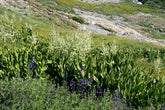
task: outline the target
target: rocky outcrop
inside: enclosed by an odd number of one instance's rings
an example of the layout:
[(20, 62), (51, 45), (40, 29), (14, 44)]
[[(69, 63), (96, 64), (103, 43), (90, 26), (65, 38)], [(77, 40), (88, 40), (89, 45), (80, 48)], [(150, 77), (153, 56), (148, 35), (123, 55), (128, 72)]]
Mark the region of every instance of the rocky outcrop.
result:
[[(123, 21), (121, 17), (115, 16), (112, 17), (116, 19), (114, 20), (106, 20), (110, 17), (96, 13), (74, 9), (74, 10), (80, 17), (84, 18), (85, 22), (90, 25), (79, 24), (79, 28), (83, 30), (86, 30), (92, 33), (99, 34), (107, 35), (110, 34), (116, 34), (116, 36), (121, 37), (123, 37), (131, 39), (143, 41), (150, 42), (158, 44), (165, 45), (165, 40), (156, 39), (147, 37), (143, 34), (134, 29), (136, 26), (133, 28), (133, 26), (128, 23)], [(136, 16), (142, 16), (143, 14), (139, 14), (137, 15), (133, 15)], [(152, 16), (148, 14), (146, 15), (144, 14), (144, 16), (150, 16)]]

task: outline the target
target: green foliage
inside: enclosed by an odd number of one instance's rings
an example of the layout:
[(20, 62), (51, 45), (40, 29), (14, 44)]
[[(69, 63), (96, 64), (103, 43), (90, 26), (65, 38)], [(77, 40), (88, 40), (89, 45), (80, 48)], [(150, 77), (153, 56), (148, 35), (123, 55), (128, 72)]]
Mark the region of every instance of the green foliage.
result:
[(24, 80), (20, 78), (14, 78), (10, 80), (4, 79), (6, 80), (0, 80), (0, 108), (1, 110), (18, 109), (26, 109), (24, 110), (31, 109), (47, 109), (52, 107), (53, 103), (51, 103), (53, 100), (55, 96), (56, 95), (52, 95), (55, 91), (54, 84), (53, 86), (51, 82), (45, 80), (31, 79)]
[(77, 109), (79, 110), (98, 109), (114, 109), (115, 107), (119, 109), (129, 109), (125, 104), (121, 105), (122, 104), (114, 104), (113, 105), (114, 101), (110, 95), (109, 91), (107, 91), (105, 96), (102, 98), (98, 98), (97, 101), (94, 97), (94, 93), (93, 93), (89, 96), (85, 98), (81, 98), (79, 94), (74, 93), (70, 93), (67, 88), (63, 86), (61, 87), (54, 87), (57, 86), (50, 81), (38, 79), (29, 79), (25, 80), (18, 78), (14, 78), (11, 80), (0, 80), (0, 109), (3, 110), (16, 109), (23, 110), (21, 109), (28, 110), (32, 110), (36, 109), (45, 110), (56, 110), (54, 109), (63, 110)]
[(127, 5), (119, 5), (118, 8), (117, 7), (115, 11), (117, 11), (121, 13), (133, 14), (137, 14), (137, 11), (136, 13), (135, 8)]
[[(73, 78), (77, 79), (79, 75), (83, 78), (90, 78), (93, 74), (94, 81), (91, 87), (95, 88), (99, 86), (105, 89), (109, 89), (112, 94), (118, 88), (122, 97), (131, 105), (138, 108), (140, 104), (143, 107), (147, 105), (148, 106), (152, 104), (156, 107), (160, 107), (165, 98), (165, 97), (161, 95), (165, 92), (164, 79), (165, 77), (161, 70), (157, 64), (161, 65), (160, 64), (159, 60), (163, 59), (164, 53), (159, 53), (157, 49), (134, 48), (121, 48), (117, 47), (115, 43), (103, 45), (101, 48), (91, 47), (91, 38), (89, 33), (79, 32), (62, 37), (59, 33), (54, 31), (50, 35), (49, 48), (43, 48), (39, 46), (43, 44), (38, 43), (34, 44), (30, 43), (30, 45), (19, 48), (14, 48), (10, 49), (6, 47), (0, 49), (0, 77), (4, 79), (6, 76), (10, 79), (13, 77), (21, 77), (26, 79), (30, 77), (45, 78), (49, 78), (54, 79), (56, 83), (63, 85), (65, 81), (68, 83)], [(158, 63), (154, 65), (150, 67), (146, 67), (138, 62), (149, 62), (153, 63), (159, 58)], [(23, 28), (23, 32), (22, 36), (27, 36), (31, 34), (31, 31), (26, 31), (30, 29)], [(83, 72), (80, 75), (80, 69), (84, 66)], [(33, 62), (34, 68), (31, 67)], [(161, 52), (165, 51), (161, 48)], [(32, 72), (30, 69), (32, 68)]]
[(152, 10), (144, 7), (140, 7), (139, 9), (138, 7), (138, 10), (144, 13), (151, 13), (152, 11)]
[[(164, 63), (165, 49), (159, 49), (139, 47), (135, 48), (134, 43), (129, 47), (119, 47), (114, 43), (108, 43), (100, 47), (92, 47), (92, 42), (90, 34), (86, 32), (76, 32), (65, 36), (55, 31), (48, 36), (49, 41), (39, 42), (41, 38), (34, 34), (33, 29), (28, 25), (23, 25), (17, 30), (11, 18), (6, 23), (5, 18), (1, 18), (2, 20), (0, 26), (2, 27), (0, 33), (0, 40), (3, 44), (0, 48), (0, 79), (1, 87), (5, 89), (0, 89), (0, 96), (3, 109), (9, 109), (13, 108), (24, 109), (38, 109), (36, 108), (45, 109), (69, 109), (74, 106), (76, 110), (80, 108), (85, 109), (85, 107), (93, 109), (112, 109), (110, 104), (100, 105), (100, 101), (106, 102), (106, 100), (102, 99), (95, 103), (91, 100), (87, 101), (78, 99), (76, 95), (68, 96), (67, 92), (60, 92), (61, 90), (55, 92), (61, 95), (50, 96), (47, 92), (51, 94), (54, 90), (50, 84), (50, 92), (46, 89), (47, 83), (40, 79), (51, 79), (55, 80), (55, 84), (63, 85), (67, 83), (73, 78), (78, 80), (78, 76), (89, 79), (91, 75), (94, 77), (94, 81), (91, 86), (93, 88), (100, 87), (106, 90), (110, 90), (110, 93), (114, 93), (115, 90), (118, 89), (122, 98), (126, 100), (128, 104), (138, 108), (152, 105), (159, 109), (165, 99), (164, 93), (165, 91), (165, 79), (164, 72), (161, 67), (162, 63)], [(28, 82), (24, 85), (19, 85), (26, 83), (26, 79), (24, 82), (22, 79), (17, 82), (13, 77), (20, 77), (25, 79), (34, 78), (39, 78), (39, 83), (37, 80)], [(18, 47), (9, 47), (6, 42), (13, 44), (17, 43), (22, 45)], [(37, 89), (35, 83), (37, 83), (42, 86), (38, 93), (32, 89)], [(25, 86), (29, 84), (32, 90)], [(23, 99), (20, 94), (26, 94)], [(83, 66), (84, 68), (81, 74), (80, 70)], [(145, 66), (149, 62), (151, 66)], [(65, 95), (69, 97), (66, 101)], [(117, 6), (122, 9), (124, 6)], [(11, 82), (7, 80), (2, 80), (8, 78)], [(83, 107), (80, 102), (84, 103)], [(18, 87), (26, 87), (22, 89)], [(75, 99), (75, 102), (70, 101)]]
[[(91, 38), (89, 33), (83, 32), (85, 33), (79, 32), (77, 32), (69, 35), (65, 37), (65, 40), (62, 36), (61, 38), (59, 32), (53, 31), (50, 35), (49, 50), (50, 48), (50, 57), (51, 61), (52, 62), (48, 63), (48, 69), (47, 71), (50, 76), (54, 78), (58, 81), (62, 81), (66, 75), (67, 74), (71, 77), (79, 71), (85, 60), (85, 56), (90, 52), (91, 48)], [(51, 70), (53, 69), (54, 71)]]
[[(41, 52), (37, 50), (37, 47), (33, 45), (34, 46), (27, 47), (29, 48), (24, 47), (20, 49), (16, 48), (10, 49), (3, 49), (1, 50), (3, 53), (0, 58), (1, 58), (0, 68), (1, 72), (0, 77), (2, 78), (8, 76), (6, 77), (12, 78), (10, 77), (15, 77), (17, 76), (25, 78), (25, 79), (29, 77), (36, 77), (43, 78), (47, 77), (44, 72), (45, 71), (47, 67), (45, 63), (44, 57), (41, 53)], [(32, 58), (33, 56), (35, 59), (35, 72), (30, 72), (30, 62)]]
[(72, 17), (73, 20), (78, 22), (82, 24), (86, 23), (85, 22), (83, 18), (74, 16), (75, 17)]
[(46, 2), (41, 2), (43, 6), (46, 6), (51, 8), (52, 9), (65, 12), (68, 13), (76, 14), (75, 13), (75, 11), (70, 7), (66, 7), (59, 5), (56, 4), (56, 2), (48, 1), (44, 1)]
[(8, 41), (6, 40), (10, 41), (15, 42), (15, 38), (13, 37), (17, 36), (17, 32), (16, 34), (14, 27), (15, 29), (14, 24), (15, 20), (13, 19), (11, 19), (14, 18), (15, 17), (14, 14), (11, 16), (13, 17), (11, 18), (8, 17), (6, 13), (5, 15), (0, 17), (1, 20), (0, 25), (0, 38), (5, 41)]
[(148, 5), (154, 7), (165, 9), (165, 1), (163, 0), (141, 0), (143, 3)]

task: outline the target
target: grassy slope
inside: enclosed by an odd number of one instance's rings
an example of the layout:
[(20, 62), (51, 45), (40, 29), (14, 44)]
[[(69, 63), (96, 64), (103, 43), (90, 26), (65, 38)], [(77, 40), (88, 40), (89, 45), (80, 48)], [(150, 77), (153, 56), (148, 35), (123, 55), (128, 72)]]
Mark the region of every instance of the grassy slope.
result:
[[(5, 13), (10, 16), (10, 15), (14, 15), (17, 22), (15, 22), (15, 26), (16, 24), (18, 28), (25, 23), (27, 23), (31, 25), (34, 31), (34, 33), (39, 33), (37, 34), (41, 37), (39, 39), (44, 42), (48, 42), (47, 41), (49, 37), (49, 33), (54, 29), (60, 32), (61, 35), (64, 36), (73, 31), (77, 31), (71, 26), (75, 26), (73, 25), (66, 25), (64, 19), (60, 18), (57, 18), (61, 20), (60, 26), (59, 24), (58, 26), (57, 21), (53, 20), (50, 20), (50, 19), (46, 17), (41, 14), (38, 16), (37, 14), (33, 14), (33, 16), (27, 16), (20, 14), (15, 11), (12, 11), (8, 9), (2, 8), (0, 8), (0, 15), (3, 16), (5, 15)], [(92, 39), (94, 43), (95, 46), (100, 46), (103, 44), (101, 43), (106, 43), (115, 41), (117, 45), (118, 45), (121, 47), (131, 47), (135, 48), (139, 47), (146, 48), (161, 48), (161, 46), (159, 45), (154, 44), (145, 42), (137, 41), (125, 38), (121, 38), (117, 37), (114, 35), (104, 36), (106, 35), (98, 35), (92, 34)], [(11, 47), (15, 46), (19, 46), (18, 47), (22, 45), (21, 43), (19, 44), (13, 44), (11, 43), (10, 45), (7, 43), (0, 41), (0, 45), (7, 45)], [(57, 1), (60, 3), (64, 3), (66, 6), (66, 3), (68, 6), (73, 5), (75, 4), (68, 4), (67, 3), (71, 3), (65, 1), (69, 1), (67, 0), (64, 1), (66, 2), (62, 1)], [(88, 3), (84, 3), (83, 6), (86, 6), (87, 4)], [(41, 6), (40, 6), (41, 9), (46, 8)], [(22, 18), (22, 21), (19, 21), (20, 18)], [(42, 3), (45, 3), (45, 1), (42, 1)], [(93, 4), (89, 4), (87, 5), (91, 5)], [(56, 16), (59, 17), (61, 16)], [(77, 3), (76, 1), (75, 3)], [(79, 1), (78, 3), (80, 3)]]
[[(10, 9), (0, 8), (0, 15), (3, 16), (5, 15), (5, 13), (10, 16), (14, 15), (15, 17), (15, 21), (18, 21), (13, 23), (15, 23), (15, 26), (16, 24), (19, 30), (20, 26), (26, 23), (31, 25), (34, 31), (34, 33), (38, 33), (39, 36), (44, 40), (46, 40), (48, 37), (51, 30), (55, 29), (59, 31), (62, 35), (67, 35), (71, 31), (75, 31), (75, 28), (71, 27), (74, 25), (68, 25), (68, 26), (63, 23), (62, 23), (59, 25), (58, 26), (54, 20), (49, 20), (48, 18), (44, 17), (41, 14), (39, 18), (37, 15), (29, 16), (27, 16), (20, 14), (15, 11), (11, 11)], [(160, 46), (152, 44), (153, 43), (148, 43), (136, 41), (124, 38), (120, 38), (113, 35), (106, 36), (102, 35), (92, 35), (93, 40), (95, 44), (99, 46), (100, 45), (104, 42), (106, 43), (109, 42), (113, 42), (115, 40), (118, 45), (125, 46), (145, 47), (160, 47)], [(20, 22), (20, 17), (23, 20), (21, 21)], [(2, 41), (1, 44), (3, 43)]]
[[(77, 27), (78, 26), (71, 21), (67, 19), (66, 19), (57, 13), (51, 15), (49, 18), (42, 14), (43, 13), (36, 12), (32, 9), (28, 9), (28, 13), (30, 13), (30, 15), (25, 15), (18, 12), (17, 10), (13, 9), (8, 9), (1, 7), (0, 8), (0, 21), (4, 21), (6, 20), (2, 17), (4, 16), (8, 16), (10, 20), (14, 22), (14, 24), (12, 24), (16, 27), (16, 31), (17, 30), (21, 29), (21, 26), (27, 24), (31, 26), (33, 30), (34, 33), (40, 36), (40, 37), (43, 41), (48, 39), (49, 38), (49, 34), (53, 29), (57, 30), (63, 34), (66, 34), (70, 32), (71, 31), (75, 31)], [(46, 9), (45, 8), (45, 7), (40, 6), (36, 7), (41, 11)], [(6, 43), (1, 41), (0, 40), (0, 45), (4, 45)], [(12, 45), (13, 47), (13, 44), (9, 44)], [(40, 9), (41, 7), (41, 10)]]
[[(19, 27), (26, 22), (29, 24), (31, 24), (34, 30), (34, 32), (37, 32), (42, 40), (46, 40), (48, 38), (49, 32), (53, 29), (57, 29), (59, 30), (61, 35), (65, 35), (74, 31), (76, 30), (74, 28), (70, 28), (73, 26), (69, 26), (62, 23), (63, 24), (58, 25), (54, 22), (56, 21), (49, 20), (48, 18), (44, 17), (39, 17), (39, 19), (36, 15), (29, 17), (31, 16), (25, 16), (17, 13), (17, 12), (5, 9), (6, 8), (0, 8), (0, 15), (3, 17), (6, 11), (7, 15), (11, 15), (14, 14), (16, 18), (15, 18), (17, 22), (15, 22), (15, 26), (16, 24), (18, 28)], [(92, 40), (93, 38), (94, 43), (96, 46), (100, 46), (103, 42), (105, 43), (112, 42), (115, 40), (117, 45), (122, 46), (127, 46), (135, 48), (137, 47), (148, 48), (159, 48), (162, 46), (152, 44), (150, 43), (136, 41), (124, 38), (120, 38), (113, 35), (108, 36), (100, 35), (92, 35)], [(99, 107), (100, 102), (98, 100), (98, 104), (96, 104), (91, 101), (91, 105), (87, 105), (90, 106), (92, 105), (95, 108)], [(37, 106), (39, 109), (40, 107), (36, 105), (38, 104), (40, 105), (40, 102), (32, 102), (35, 103), (34, 107)], [(147, 66), (154, 66), (151, 64), (146, 64), (144, 61), (144, 65)], [(60, 102), (57, 98), (57, 104), (52, 104), (55, 105), (59, 105)], [(4, 45), (4, 42), (0, 41), (0, 45)], [(29, 94), (32, 95), (34, 95), (34, 100), (36, 95), (35, 93), (34, 93)], [(60, 96), (59, 94), (59, 99), (61, 99), (61, 95), (63, 98), (63, 92)], [(45, 102), (45, 105), (42, 105), (43, 108), (48, 106), (46, 104)], [(23, 20), (21, 21), (19, 21), (19, 17), (20, 18), (22, 17)], [(6, 43), (6, 45), (11, 45), (13, 44)], [(41, 97), (40, 96), (41, 100), (46, 100)], [(29, 99), (33, 98), (33, 96), (31, 97), (29, 97)], [(88, 104), (85, 99), (84, 104), (85, 102)], [(53, 24), (54, 26), (56, 28), (53, 28)], [(29, 87), (27, 91), (28, 93), (29, 89)], [(16, 99), (16, 104), (18, 103)], [(100, 105), (100, 107), (105, 107)], [(40, 94), (40, 91), (36, 92), (38, 93), (39, 92)], [(66, 103), (68, 104), (69, 103), (70, 105), (70, 102)], [(86, 106), (85, 104), (82, 105)], [(41, 88), (43, 86), (42, 84)], [(30, 90), (32, 88), (31, 86)], [(46, 90), (45, 90), (46, 92), (48, 91)], [(21, 101), (24, 102), (24, 101), (25, 100)], [(45, 87), (44, 90), (46, 87), (45, 85)], [(69, 98), (68, 100), (70, 101)], [(95, 106), (98, 105), (97, 107)], [(0, 20), (1, 22), (1, 18)], [(66, 92), (65, 94), (67, 94)], [(77, 98), (76, 100), (78, 100)], [(64, 101), (63, 99), (62, 101)], [(103, 103), (105, 103), (104, 101)], [(29, 106), (31, 106), (30, 104)], [(26, 93), (25, 94), (26, 96)], [(26, 105), (25, 106), (26, 108)]]
[[(76, 25), (75, 23), (63, 17), (54, 10), (51, 10), (50, 8), (42, 6), (37, 3), (32, 1), (33, 2), (29, 2), (29, 6), (30, 5), (34, 8), (29, 8), (25, 10), (24, 10), (26, 14), (23, 14), (19, 13), (19, 11), (15, 9), (7, 9), (0, 7), (0, 16), (4, 16), (5, 14), (5, 13), (10, 16), (13, 15), (16, 17), (14, 18), (17, 22), (13, 22), (18, 26), (26, 23), (32, 25), (33, 29), (40, 35), (47, 33), (49, 33), (51, 30), (55, 28), (56, 30), (58, 27), (59, 31), (61, 29), (67, 31), (69, 27), (69, 30), (73, 30), (78, 27)], [(20, 22), (19, 23), (20, 19), (22, 19), (22, 22)], [(47, 16), (45, 15), (50, 15), (51, 16)], [(52, 14), (51, 15), (50, 13), (52, 12)], [(45, 13), (47, 14), (42, 14)], [(49, 34), (45, 34), (47, 35)]]
[[(157, 8), (152, 7), (145, 5), (139, 5), (129, 1), (125, 0), (119, 4), (108, 3), (96, 4), (90, 3), (86, 3), (74, 0), (36, 0), (36, 1), (40, 2), (43, 6), (47, 6), (53, 9), (70, 13), (75, 13), (73, 9), (72, 9), (73, 7), (88, 11), (96, 12), (102, 14), (108, 15), (111, 16), (115, 15), (123, 17), (125, 19), (124, 21), (135, 24), (135, 23), (135, 21), (138, 22), (136, 25), (138, 25), (142, 27), (142, 31), (146, 33), (147, 33), (148, 37), (150, 37), (158, 39), (164, 39), (165, 37), (163, 36), (165, 36), (164, 32), (158, 32), (160, 31), (156, 29), (153, 29), (151, 25), (155, 25), (157, 27), (161, 27), (162, 23), (165, 23), (164, 16), (161, 15), (164, 15), (164, 10)], [(151, 17), (146, 17), (138, 18), (138, 21), (137, 21), (136, 20), (136, 16), (134, 19), (130, 16), (133, 15), (137, 14), (139, 13), (143, 13), (150, 14), (154, 15)], [(54, 4), (57, 3), (58, 5)], [(161, 21), (161, 23), (158, 22)]]
[(101, 46), (103, 44), (101, 43), (106, 43), (111, 42), (111, 43), (115, 41), (117, 45), (119, 45), (121, 47), (133, 47), (148, 48), (161, 48), (161, 45), (154, 44), (152, 43), (144, 42), (136, 40), (132, 40), (130, 39), (117, 37), (114, 35), (104, 36), (106, 35), (97, 35), (93, 34), (92, 37), (93, 40), (95, 45)]
[[(145, 5), (146, 6), (142, 5), (144, 6), (140, 5), (138, 5), (129, 1), (130, 2), (126, 1), (120, 3), (120, 4), (104, 3), (100, 4), (86, 3), (80, 1), (74, 0), (36, 0), (36, 1), (41, 3), (42, 4), (46, 6), (48, 6), (54, 9), (56, 9), (60, 10), (59, 8), (61, 7), (59, 6), (64, 6), (62, 7), (61, 8), (61, 10), (67, 9), (67, 8), (74, 7), (90, 11), (92, 11), (104, 14), (113, 14), (115, 13), (122, 14), (120, 13), (125, 14), (123, 13), (128, 14), (136, 14), (140, 12), (149, 13), (160, 12), (164, 11), (163, 10), (156, 8), (154, 8), (154, 9)], [(53, 1), (57, 3), (59, 5), (56, 5), (52, 2), (49, 1)]]

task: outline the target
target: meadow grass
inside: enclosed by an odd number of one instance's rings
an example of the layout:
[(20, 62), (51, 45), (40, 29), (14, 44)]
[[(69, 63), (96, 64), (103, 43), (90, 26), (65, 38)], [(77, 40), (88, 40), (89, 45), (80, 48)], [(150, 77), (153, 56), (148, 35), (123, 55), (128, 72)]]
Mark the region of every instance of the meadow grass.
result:
[[(127, 1), (121, 2), (120, 4), (108, 3), (95, 4), (93, 3), (85, 3), (80, 1), (74, 0), (62, 0), (64, 1), (58, 0), (52, 0), (58, 4), (59, 5), (57, 5), (52, 2), (42, 0), (38, 0), (38, 2), (39, 2), (45, 6), (47, 6), (51, 8), (61, 10), (64, 10), (64, 8), (66, 9), (73, 8), (73, 7), (82, 9), (88, 11), (97, 12), (101, 14), (108, 14), (108, 15), (116, 13), (117, 14), (136, 14), (140, 12), (147, 13), (160, 13), (164, 10), (158, 9), (154, 9), (150, 7), (146, 6), (148, 5), (142, 6), (138, 5), (130, 1), (129, 2)], [(61, 7), (61, 9), (60, 8), (60, 6), (62, 6), (64, 7)], [(73, 12), (71, 9), (70, 12)]]
[(85, 98), (81, 97), (81, 94), (77, 94), (74, 92), (71, 93), (68, 88), (69, 87), (64, 86), (60, 87), (55, 84), (49, 80), (44, 80), (31, 78), (26, 80), (24, 80), (20, 78), (14, 78), (10, 80), (4, 79), (6, 80), (0, 80), (0, 105), (0, 109), (3, 110), (15, 109), (22, 110), (22, 109), (29, 110), (37, 109), (44, 110), (51, 110), (56, 109), (63, 110), (80, 109), (78, 110), (98, 109), (111, 109), (111, 110), (116, 108), (121, 109), (130, 109), (123, 103), (119, 103), (117, 104), (113, 98), (113, 96), (110, 96), (108, 90), (104, 97), (97, 98), (97, 100), (94, 96), (96, 95), (93, 93)]
[[(13, 11), (9, 9), (1, 8), (0, 6), (0, 11), (3, 13), (0, 13), (1, 16), (9, 15), (8, 17), (15, 21), (16, 21), (18, 22), (14, 22), (18, 29), (20, 28), (20, 26), (26, 23), (31, 25), (32, 26), (34, 31), (38, 33), (39, 35), (43, 35), (44, 34), (48, 35), (49, 32), (50, 34), (50, 30), (55, 29), (62, 30), (67, 31), (68, 29), (69, 26), (70, 30), (72, 30), (76, 29), (76, 25), (69, 21), (65, 19), (60, 16), (59, 15), (54, 18), (58, 18), (54, 20), (49, 20), (48, 18), (41, 15), (43, 17), (36, 17), (39, 15), (34, 15), (28, 16), (20, 14), (16, 11)], [(14, 16), (14, 18), (12, 18), (10, 17)], [(60, 23), (62, 24), (59, 24)]]
[[(106, 36), (102, 35), (91, 35), (87, 32), (83, 32), (70, 29), (63, 29), (66, 25), (59, 27), (48, 27), (51, 25), (52, 21), (45, 19), (37, 19), (36, 16), (24, 18), (24, 22), (19, 21), (20, 14), (0, 7), (0, 10), (10, 15), (14, 13), (15, 17), (11, 17), (12, 20), (7, 21), (0, 17), (1, 22), (0, 26), (4, 25), (8, 28), (2, 28), (6, 35), (14, 32), (15, 34), (11, 35), (11, 39), (3, 39), (4, 35), (0, 36), (0, 108), (5, 109), (64, 109), (111, 109), (147, 109), (159, 109), (163, 106), (165, 97), (164, 94), (164, 72), (161, 66), (165, 61), (165, 54), (164, 49), (160, 46), (149, 43), (136, 41), (124, 38), (120, 38), (113, 35)], [(32, 27), (23, 23), (26, 22), (34, 27), (35, 24), (42, 24), (37, 28), (30, 28)], [(61, 5), (73, 5), (66, 2), (58, 1), (60, 3), (64, 3)], [(37, 31), (38, 35), (34, 36)], [(4, 17), (4, 13), (0, 14)], [(11, 28), (13, 27), (20, 27), (18, 28)]]
[(157, 49), (162, 47), (161, 45), (147, 42), (145, 42), (137, 40), (133, 40), (126, 38), (117, 37), (116, 35), (106, 35), (108, 36), (104, 35), (99, 35), (93, 34), (92, 37), (92, 39), (95, 45), (97, 46), (101, 46), (103, 44), (101, 43), (106, 43), (111, 42), (111, 43), (115, 41), (117, 43), (115, 44), (121, 47), (137, 47), (144, 48), (142, 47), (149, 48), (157, 48)]

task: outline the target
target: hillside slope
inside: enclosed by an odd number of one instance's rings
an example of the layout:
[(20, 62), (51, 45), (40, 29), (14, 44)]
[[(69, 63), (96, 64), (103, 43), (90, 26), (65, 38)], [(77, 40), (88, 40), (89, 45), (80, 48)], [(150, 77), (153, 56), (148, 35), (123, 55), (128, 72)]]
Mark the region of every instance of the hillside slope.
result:
[[(75, 29), (86, 30), (92, 33), (96, 34), (109, 35), (113, 34), (119, 37), (123, 37), (136, 40), (151, 42), (163, 45), (165, 44), (165, 27), (164, 10), (156, 9), (151, 9), (141, 5), (136, 5), (135, 3), (124, 1), (118, 1), (114, 3), (114, 1), (106, 3), (105, 4), (106, 0), (96, 2), (91, 0), (89, 4), (88, 1), (83, 1), (83, 2), (75, 0), (71, 2), (70, 0), (66, 0), (62, 1), (56, 0), (27, 0), (26, 1), (22, 0), (1, 0), (0, 2), (1, 6), (5, 8), (21, 14), (24, 18), (28, 17), (37, 20), (44, 25), (38, 25), (38, 23), (34, 23), (34, 28), (41, 29), (42, 31), (38, 32), (43, 34), (44, 32), (49, 33), (54, 27), (60, 30)], [(80, 18), (85, 21), (85, 25), (71, 19), (74, 17)], [(47, 21), (47, 24), (51, 24), (49, 26), (43, 23), (43, 22)]]
[[(1, 0), (0, 3), (0, 5), (6, 9), (10, 10), (14, 12), (18, 13), (25, 18), (27, 17), (27, 18), (29, 17), (34, 19), (39, 20), (42, 22), (43, 19), (43, 21), (45, 20), (49, 22), (55, 26), (62, 27), (62, 28), (66, 28), (70, 27), (74, 29), (75, 28), (77, 27), (75, 22), (73, 20), (67, 19), (62, 16), (57, 12), (56, 11), (51, 9), (48, 7), (42, 6), (42, 5), (38, 3), (33, 1), (34, 0), (25, 0), (27, 1), (21, 0), (5, 0), (7, 1)], [(48, 28), (50, 28), (49, 26)]]

